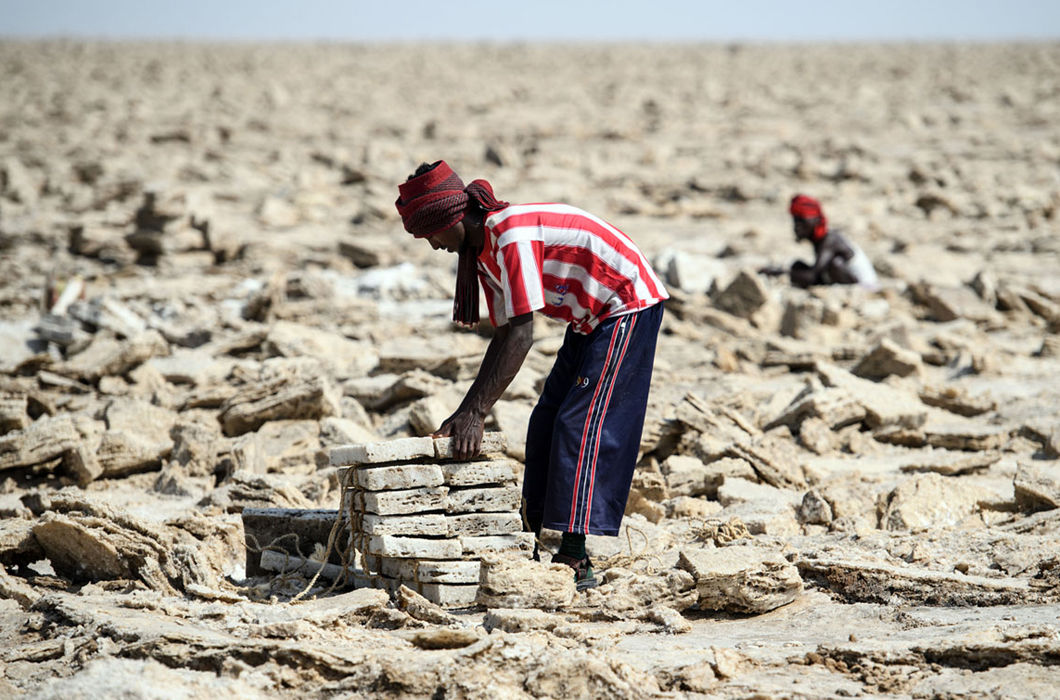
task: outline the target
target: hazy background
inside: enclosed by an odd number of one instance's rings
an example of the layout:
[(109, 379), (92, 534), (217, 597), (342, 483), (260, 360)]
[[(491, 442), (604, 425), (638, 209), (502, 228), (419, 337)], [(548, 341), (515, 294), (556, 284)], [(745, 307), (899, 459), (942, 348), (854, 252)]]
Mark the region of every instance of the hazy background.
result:
[(325, 0), (289, 2), (242, 0), (184, 0), (180, 2), (121, 0), (0, 0), (0, 37), (182, 38), (191, 39), (315, 39), (377, 41), (421, 39), (448, 40), (633, 40), (672, 41), (707, 40), (804, 41), (915, 40), (1037, 40), (1060, 38), (1060, 3), (1049, 0), (900, 0), (874, 4), (836, 0), (781, 1), (777, 0), (699, 1), (657, 0), (650, 5), (630, 0), (591, 2), (580, 0), (542, 0), (520, 3), (480, 0), (445, 3), (408, 0), (394, 2)]

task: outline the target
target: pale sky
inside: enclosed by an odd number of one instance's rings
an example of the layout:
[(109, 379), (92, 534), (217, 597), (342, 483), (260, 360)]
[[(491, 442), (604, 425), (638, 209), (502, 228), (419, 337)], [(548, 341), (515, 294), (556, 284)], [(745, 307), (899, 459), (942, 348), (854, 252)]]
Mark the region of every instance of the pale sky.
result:
[(33, 37), (345, 40), (359, 41), (428, 40), (495, 40), (800, 41), (923, 40), (1060, 40), (1060, 3), (1056, 0), (811, 0), (682, 0), (600, 0), (594, 3), (587, 0), (453, 0), (449, 2), (336, 0), (0, 0), (0, 37)]

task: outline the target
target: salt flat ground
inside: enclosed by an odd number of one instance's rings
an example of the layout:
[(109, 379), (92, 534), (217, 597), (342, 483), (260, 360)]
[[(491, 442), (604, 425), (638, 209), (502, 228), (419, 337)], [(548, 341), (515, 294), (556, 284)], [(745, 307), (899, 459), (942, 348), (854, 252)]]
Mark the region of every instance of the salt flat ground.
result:
[[(0, 42), (0, 505), (5, 517), (0, 532), (0, 695), (35, 697), (591, 697), (1054, 697), (1060, 684), (1060, 466), (1060, 83), (1060, 44), (725, 45), (167, 44)], [(489, 336), (455, 329), (448, 321), (455, 260), (404, 234), (393, 206), (397, 186), (421, 161), (447, 160), (466, 180), (485, 176), (504, 200), (570, 202), (609, 220), (637, 241), (673, 291), (659, 347), (640, 463), (623, 536), (591, 540), (606, 585), (558, 610), (524, 618), (475, 611), (435, 618), (360, 591), (294, 606), (284, 603), (303, 580), (245, 579), (239, 511), (245, 506), (338, 507), (337, 479), (320, 455), (335, 444), (422, 434), (457, 405)], [(675, 591), (679, 554), (721, 546), (779, 555), (797, 571), (804, 588), (792, 602), (760, 615), (694, 604), (709, 583)], [(793, 239), (786, 203), (795, 192), (809, 193), (875, 263), (881, 289), (797, 289), (753, 271), (811, 254)], [(527, 364), (490, 419), (520, 457), (525, 423), (564, 329), (542, 320)], [(232, 412), (264, 385), (287, 397), (309, 381), (328, 389), (237, 422)], [(56, 522), (77, 533), (81, 549), (39, 544)], [(79, 290), (42, 329), (42, 309), (66, 289)], [(420, 390), (395, 397), (393, 386), (414, 371)]]

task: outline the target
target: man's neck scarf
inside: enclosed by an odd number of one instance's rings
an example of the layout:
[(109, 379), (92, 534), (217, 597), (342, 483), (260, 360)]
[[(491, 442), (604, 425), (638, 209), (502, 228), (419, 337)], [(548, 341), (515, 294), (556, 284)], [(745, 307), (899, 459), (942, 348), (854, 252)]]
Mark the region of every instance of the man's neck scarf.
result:
[(813, 240), (817, 241), (823, 239), (827, 233), (827, 220), (819, 203), (816, 199), (802, 194), (798, 194), (792, 198), (789, 209), (790, 214), (794, 217), (806, 220), (816, 220), (813, 231)]
[[(418, 238), (428, 237), (446, 230), (464, 219), (471, 203), (486, 213), (506, 208), (510, 203), (497, 200), (489, 183), (483, 179), (475, 180), (465, 187), (458, 175), (443, 161), (437, 161), (425, 172), (399, 185), (399, 196), (395, 203), (406, 231)], [(479, 295), (477, 261), (481, 248), (468, 246), (467, 238), (460, 249), (452, 320), (462, 326), (476, 326), (479, 321)]]

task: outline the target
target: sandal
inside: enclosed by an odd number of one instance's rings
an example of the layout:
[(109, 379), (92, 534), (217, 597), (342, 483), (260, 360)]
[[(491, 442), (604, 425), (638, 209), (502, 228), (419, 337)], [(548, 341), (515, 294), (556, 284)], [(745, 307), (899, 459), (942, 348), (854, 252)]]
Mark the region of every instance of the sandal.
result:
[(581, 559), (576, 559), (572, 556), (556, 553), (552, 558), (552, 563), (557, 563), (564, 564), (571, 567), (574, 571), (576, 589), (580, 591), (596, 587), (599, 583), (594, 574), (591, 562), (588, 556)]

